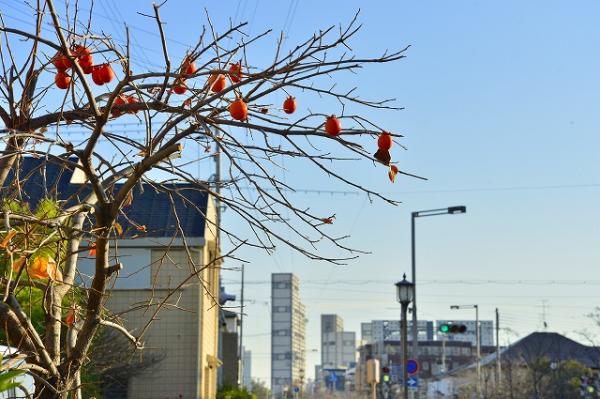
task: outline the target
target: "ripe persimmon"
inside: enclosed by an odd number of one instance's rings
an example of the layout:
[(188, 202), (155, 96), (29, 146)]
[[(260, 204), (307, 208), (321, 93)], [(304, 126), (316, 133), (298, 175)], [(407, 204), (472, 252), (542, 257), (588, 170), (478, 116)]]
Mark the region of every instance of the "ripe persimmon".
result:
[(342, 127), (341, 128), (341, 123), (338, 118), (334, 115), (330, 115), (332, 116), (327, 117), (325, 124), (325, 131), (330, 135), (334, 136), (338, 136), (340, 134)]

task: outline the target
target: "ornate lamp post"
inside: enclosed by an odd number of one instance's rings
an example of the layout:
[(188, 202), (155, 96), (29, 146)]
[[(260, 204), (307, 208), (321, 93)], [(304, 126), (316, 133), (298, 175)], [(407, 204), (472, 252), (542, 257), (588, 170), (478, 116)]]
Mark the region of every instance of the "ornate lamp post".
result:
[(396, 283), (397, 293), (397, 299), (401, 306), (401, 332), (402, 354), (403, 384), (404, 399), (408, 399), (407, 372), (407, 362), (408, 358), (407, 353), (408, 348), (407, 341), (407, 310), (409, 305), (414, 298), (414, 284), (406, 280), (406, 274), (403, 275), (403, 280)]

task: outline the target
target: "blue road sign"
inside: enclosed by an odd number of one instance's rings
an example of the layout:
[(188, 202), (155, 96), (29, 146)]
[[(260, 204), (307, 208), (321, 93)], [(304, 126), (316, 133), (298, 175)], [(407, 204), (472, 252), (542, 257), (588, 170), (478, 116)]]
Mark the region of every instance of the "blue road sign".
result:
[(407, 380), (407, 387), (412, 388), (418, 388), (419, 384), (418, 379), (418, 377), (410, 376)]
[(419, 366), (417, 361), (414, 359), (408, 359), (406, 364), (407, 372), (410, 375), (416, 374), (419, 370)]
[(296, 386), (293, 388), (293, 392), (295, 393), (299, 393), (300, 389), (300, 388)]

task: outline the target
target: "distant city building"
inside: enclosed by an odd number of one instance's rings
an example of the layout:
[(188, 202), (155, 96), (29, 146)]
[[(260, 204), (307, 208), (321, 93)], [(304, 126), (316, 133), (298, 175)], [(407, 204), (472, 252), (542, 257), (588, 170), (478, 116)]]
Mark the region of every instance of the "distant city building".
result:
[(321, 314), (321, 335), (332, 332), (339, 332), (343, 331), (343, 319), (336, 314)]
[(271, 339), (271, 388), (274, 398), (281, 398), (284, 393), (292, 392), (294, 387), (301, 387), (305, 379), (305, 309), (299, 298), (299, 279), (291, 273), (272, 273), (271, 288), (272, 292), (271, 297), (272, 310), (271, 317), (272, 322)]
[[(374, 320), (369, 323), (363, 323), (361, 326), (363, 341), (366, 334), (370, 339), (365, 342), (381, 342), (395, 336), (396, 340), (399, 335), (400, 327), (400, 320)], [(418, 340), (421, 341), (430, 341), (434, 339), (434, 323), (431, 321), (423, 320), (419, 320), (417, 324)], [(412, 321), (408, 320), (408, 340), (412, 342)], [(370, 324), (370, 333), (367, 331)]]
[(242, 363), (242, 386), (246, 388), (246, 389), (250, 391), (252, 387), (252, 360), (251, 351), (243, 348)]
[[(467, 329), (466, 333), (454, 334), (436, 332), (436, 339), (439, 340), (445, 339), (448, 341), (457, 341), (470, 342), (474, 345), (476, 345), (476, 337), (475, 320), (436, 320), (436, 326), (438, 327), (443, 324), (452, 323), (466, 325)], [(480, 320), (481, 344), (483, 346), (494, 346), (494, 323), (490, 320)]]
[(343, 319), (339, 316), (335, 314), (321, 314), (321, 365), (331, 364), (331, 360), (328, 356), (329, 351), (328, 350), (329, 341), (334, 340), (335, 342), (335, 338), (329, 337), (329, 334), (334, 333), (343, 332)]
[(367, 322), (363, 322), (362, 324), (361, 322), (361, 341), (364, 343), (372, 342), (372, 327), (371, 323)]
[(354, 367), (356, 360), (356, 336), (355, 332), (338, 331), (325, 333), (322, 338), (322, 365), (323, 369), (334, 368), (345, 368)]

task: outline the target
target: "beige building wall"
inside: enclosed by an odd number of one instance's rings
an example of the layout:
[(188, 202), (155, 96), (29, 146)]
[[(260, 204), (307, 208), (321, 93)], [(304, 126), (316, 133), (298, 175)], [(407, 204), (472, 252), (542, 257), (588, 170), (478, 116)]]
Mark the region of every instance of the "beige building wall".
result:
[[(216, 373), (220, 363), (217, 357), (218, 343), (218, 287), (219, 264), (209, 265), (210, 260), (215, 258), (217, 253), (215, 244), (211, 242), (201, 248), (191, 248), (149, 249), (151, 257), (149, 289), (114, 289), (106, 306), (114, 313), (126, 312), (121, 315), (124, 326), (138, 335), (149, 321), (155, 318), (143, 336), (146, 357), (153, 352), (165, 357), (156, 366), (130, 381), (127, 394), (131, 398), (157, 399), (172, 398), (193, 398), (212, 399), (216, 397)], [(155, 315), (158, 304), (165, 302), (159, 313)]]

